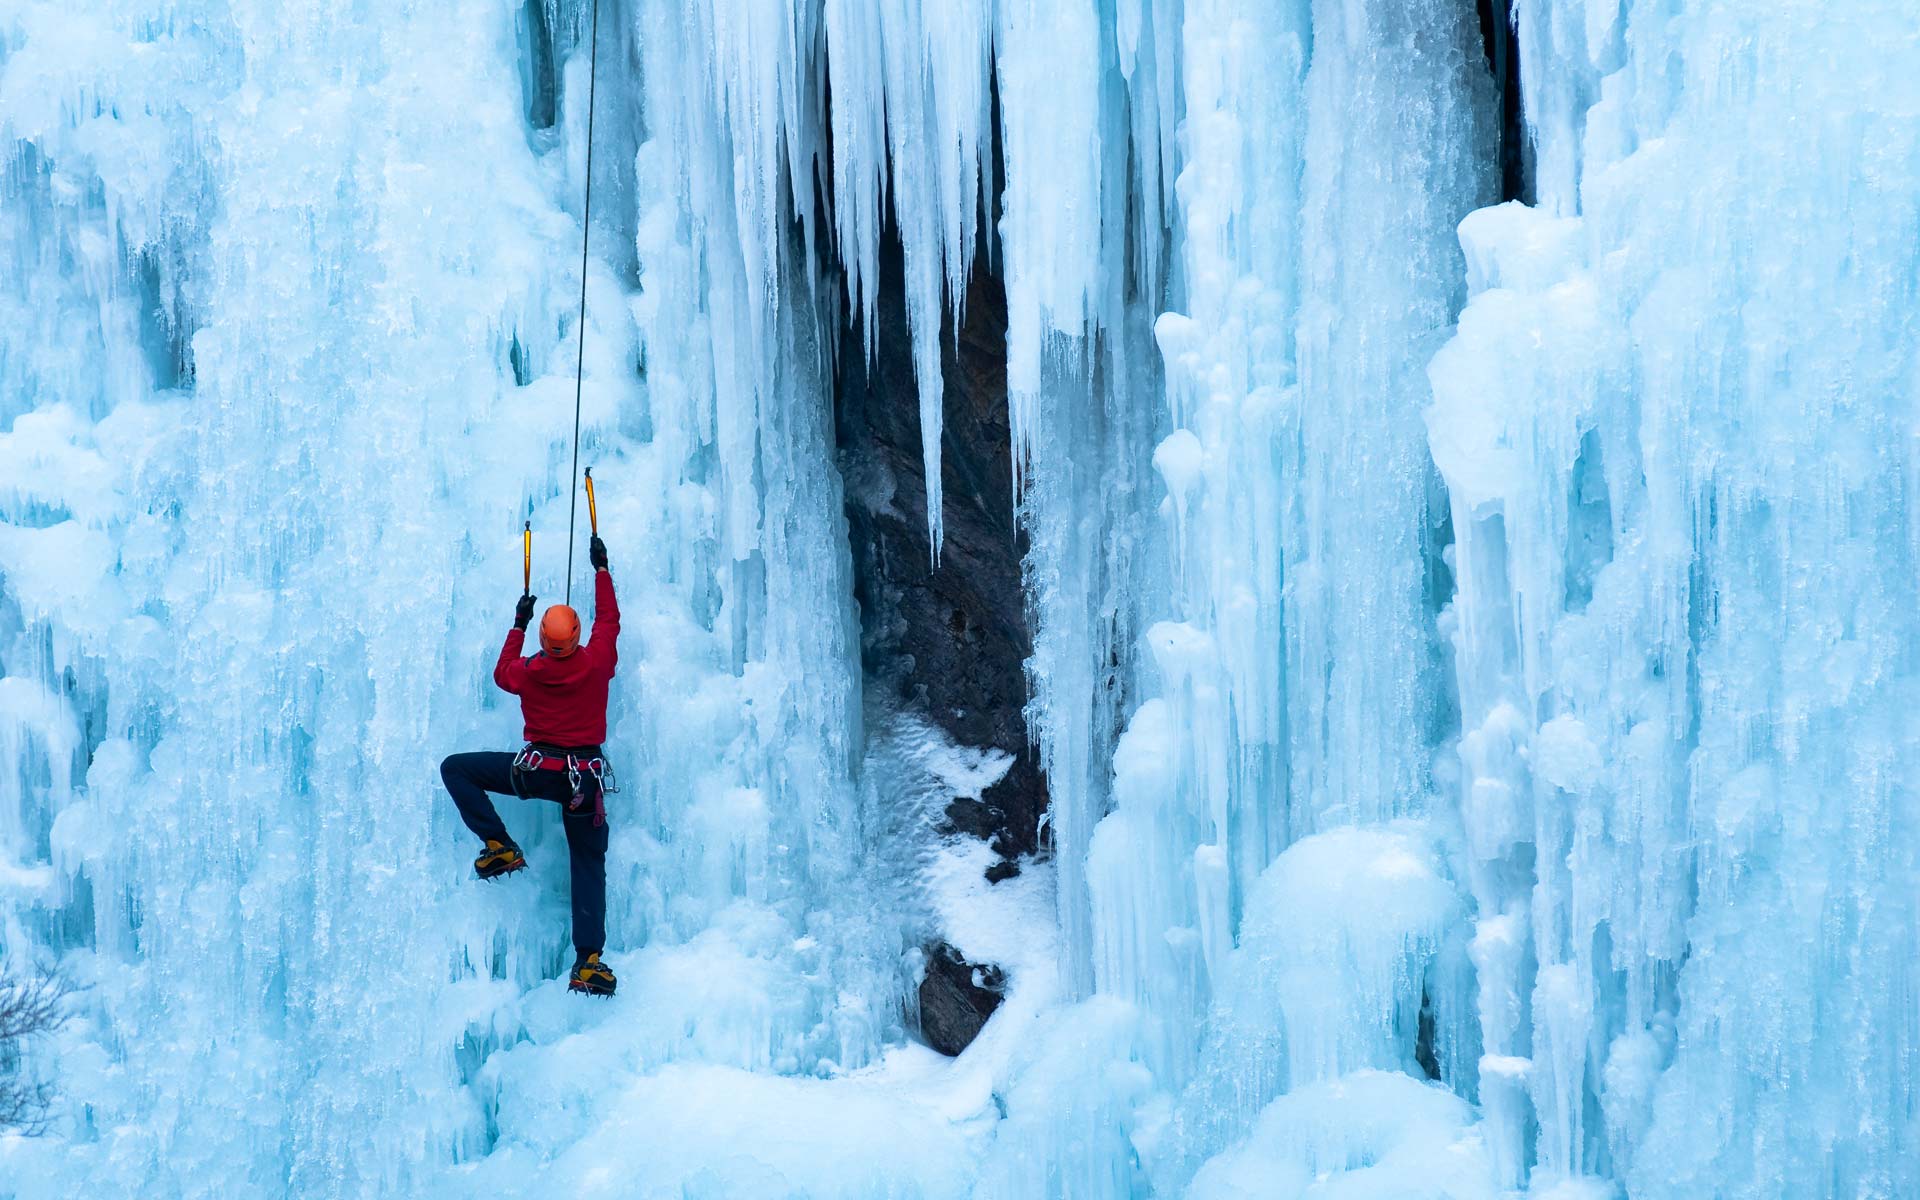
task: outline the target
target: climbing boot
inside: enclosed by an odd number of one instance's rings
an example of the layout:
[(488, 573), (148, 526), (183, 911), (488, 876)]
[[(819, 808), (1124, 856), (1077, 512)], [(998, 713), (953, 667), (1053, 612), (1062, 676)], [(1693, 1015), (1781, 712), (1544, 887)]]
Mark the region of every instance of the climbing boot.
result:
[(595, 952), (581, 957), (576, 963), (569, 980), (570, 991), (599, 996), (610, 996), (614, 994), (617, 983), (616, 977), (609, 967), (601, 961), (601, 953)]
[(475, 860), (475, 869), (479, 879), (490, 880), (525, 869), (527, 862), (518, 847), (488, 839), (484, 852)]

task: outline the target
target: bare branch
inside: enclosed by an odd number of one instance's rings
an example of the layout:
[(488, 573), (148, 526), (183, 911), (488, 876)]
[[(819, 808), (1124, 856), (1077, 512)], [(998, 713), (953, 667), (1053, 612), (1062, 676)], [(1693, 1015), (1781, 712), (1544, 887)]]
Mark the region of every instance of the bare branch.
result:
[(64, 1022), (62, 1006), (74, 989), (60, 976), (47, 976), (22, 983), (0, 978), (0, 1053), (7, 1045), (39, 1033), (50, 1032)]
[(29, 1038), (56, 1030), (66, 1020), (65, 1002), (75, 989), (58, 975), (23, 981), (0, 978), (0, 1131), (15, 1131), (34, 1137), (46, 1131), (52, 1096), (51, 1088), (44, 1082), (27, 1079), (21, 1073), (24, 1045)]

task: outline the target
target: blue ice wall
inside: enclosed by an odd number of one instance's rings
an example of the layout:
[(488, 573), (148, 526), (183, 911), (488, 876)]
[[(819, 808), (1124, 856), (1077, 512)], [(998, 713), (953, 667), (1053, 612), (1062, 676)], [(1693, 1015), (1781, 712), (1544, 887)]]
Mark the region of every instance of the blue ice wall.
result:
[[(555, 982), (568, 953), (563, 844), (549, 812), (508, 806), (533, 877), (482, 890), (434, 767), (452, 749), (513, 745), (519, 722), (487, 677), (516, 594), (520, 522), (536, 524), (535, 592), (564, 595), (591, 16), (579, 0), (418, 0), (396, 5), (217, 0), (0, 1), (0, 501), (0, 964), (83, 983), (70, 1023), (21, 1064), (59, 1087), (47, 1137), (0, 1136), (0, 1196), (575, 1193), (611, 1196), (1901, 1196), (1918, 1192), (1914, 766), (1915, 404), (1920, 401), (1920, 42), (1900, 1), (1517, 0), (1510, 8), (1533, 204), (1500, 204), (1499, 103), (1475, 6), (1446, 0), (602, 0), (582, 423), (628, 629), (612, 718), (622, 777), (610, 863), (616, 1001), (583, 1008)], [(867, 727), (831, 408), (840, 323), (879, 337), (872, 302), (889, 225), (900, 239), (927, 479), (941, 478), (941, 323), (981, 260), (1006, 289), (1008, 399), (1034, 638), (1029, 719), (1049, 781), (1048, 857), (989, 887), (979, 846), (939, 836), (928, 814), (992, 775), (990, 760), (894, 714)], [(934, 934), (1006, 972), (1006, 1002), (967, 1054), (945, 1061), (913, 1040), (917, 946)]]

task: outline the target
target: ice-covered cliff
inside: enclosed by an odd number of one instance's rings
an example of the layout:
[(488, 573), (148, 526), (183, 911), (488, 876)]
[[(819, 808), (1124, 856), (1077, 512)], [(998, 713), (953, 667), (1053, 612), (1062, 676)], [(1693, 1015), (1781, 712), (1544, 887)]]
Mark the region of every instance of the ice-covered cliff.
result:
[[(1892, 1197), (1920, 1194), (1920, 604), (1920, 19), (1896, 0), (601, 0), (582, 423), (628, 629), (614, 700), (610, 945), (622, 991), (603, 1005), (566, 996), (565, 849), (552, 812), (506, 808), (535, 870), (487, 888), (434, 768), (445, 752), (514, 744), (518, 716), (487, 675), (519, 586), (519, 528), (532, 515), (540, 596), (564, 593), (592, 0), (0, 0), (0, 628), (0, 967), (83, 983), (70, 1023), (19, 1065), (58, 1086), (49, 1135), (0, 1138), (0, 1196), (536, 1195), (739, 1197)], [(917, 1000), (929, 961), (1002, 1001), (958, 1059), (923, 1046)]]

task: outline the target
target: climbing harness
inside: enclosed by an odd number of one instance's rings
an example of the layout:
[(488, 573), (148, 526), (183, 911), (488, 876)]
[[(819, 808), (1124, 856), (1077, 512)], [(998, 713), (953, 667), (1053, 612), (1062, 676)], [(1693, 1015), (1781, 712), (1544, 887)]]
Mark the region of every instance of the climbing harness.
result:
[(569, 785), (568, 809), (578, 812), (586, 802), (584, 783), (588, 775), (594, 780), (594, 825), (599, 828), (605, 824), (604, 796), (620, 791), (611, 765), (600, 753), (583, 758), (573, 751), (527, 743), (512, 762), (515, 793), (523, 799), (527, 798), (520, 779), (521, 773), (535, 771), (565, 772)]
[[(579, 449), (584, 363), (591, 207), (595, 103), (597, 84), (597, 64), (599, 0), (594, 0), (590, 36), (589, 110), (588, 117), (580, 304), (577, 336), (576, 389), (572, 477), (579, 475)], [(570, 488), (570, 504), (566, 601), (570, 605), (578, 492)], [(591, 493), (590, 472), (587, 487)]]

